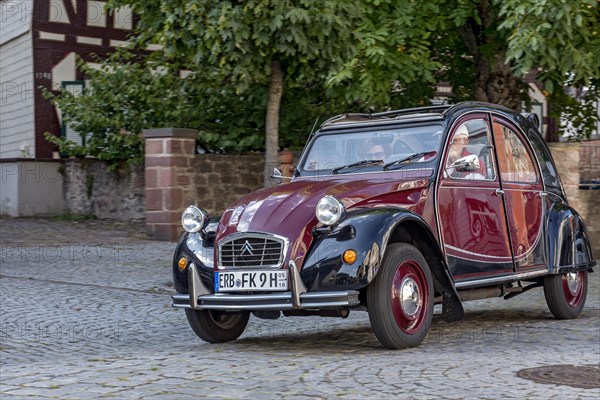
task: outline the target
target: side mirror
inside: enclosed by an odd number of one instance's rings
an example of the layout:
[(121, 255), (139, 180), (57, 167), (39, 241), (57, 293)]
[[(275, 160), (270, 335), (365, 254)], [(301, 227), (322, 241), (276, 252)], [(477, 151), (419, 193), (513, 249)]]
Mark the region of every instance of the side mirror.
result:
[(480, 168), (480, 163), (479, 158), (475, 155), (470, 155), (460, 158), (453, 163), (450, 168), (452, 168), (458, 172), (469, 172), (478, 171)]
[(273, 172), (270, 177), (274, 179), (278, 179), (281, 180), (286, 179), (291, 180), (292, 178), (293, 177), (284, 176), (281, 171), (277, 168), (275, 168), (274, 167)]

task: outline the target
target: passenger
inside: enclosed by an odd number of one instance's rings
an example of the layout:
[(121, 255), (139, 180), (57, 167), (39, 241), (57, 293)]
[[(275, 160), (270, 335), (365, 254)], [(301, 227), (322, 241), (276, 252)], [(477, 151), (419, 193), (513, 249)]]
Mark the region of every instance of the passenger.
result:
[(474, 154), (468, 151), (467, 146), (469, 142), (469, 133), (467, 127), (463, 124), (455, 132), (448, 151), (446, 166), (448, 175), (455, 178), (485, 179), (485, 168), (483, 160), (480, 159), (478, 154), (479, 164), (479, 168), (475, 171), (458, 172), (452, 166), (455, 161), (459, 159)]
[(457, 159), (473, 154), (467, 150), (467, 146), (469, 142), (469, 134), (466, 125), (461, 125), (456, 131), (452, 140), (450, 146), (448, 154), (446, 167), (450, 167)]

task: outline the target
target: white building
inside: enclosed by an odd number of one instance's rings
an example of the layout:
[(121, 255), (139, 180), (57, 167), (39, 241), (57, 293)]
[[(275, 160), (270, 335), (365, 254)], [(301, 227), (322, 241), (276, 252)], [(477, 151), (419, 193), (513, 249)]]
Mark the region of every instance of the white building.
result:
[(76, 0), (0, 0), (0, 213), (15, 216), (57, 212), (62, 206), (62, 189), (57, 188), (62, 181), (53, 178), (58, 170), (60, 163), (52, 162), (54, 146), (45, 140), (44, 133), (49, 132), (55, 135), (65, 134), (59, 120), (59, 115), (51, 104), (43, 98), (40, 86), (54, 91), (63, 88), (80, 91), (84, 84), (84, 78), (76, 68), (76, 56), (93, 63), (93, 54), (104, 57), (118, 46), (124, 45), (135, 22), (135, 18), (128, 9), (107, 14), (104, 1)]

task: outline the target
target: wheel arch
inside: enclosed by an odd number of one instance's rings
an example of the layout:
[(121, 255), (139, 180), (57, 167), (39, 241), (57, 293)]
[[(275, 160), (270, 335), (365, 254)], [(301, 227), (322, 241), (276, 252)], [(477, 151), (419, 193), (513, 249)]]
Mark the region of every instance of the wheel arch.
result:
[(548, 244), (548, 258), (549, 272), (554, 274), (592, 268), (596, 263), (593, 255), (588, 233), (584, 222), (581, 216), (572, 208), (555, 196), (548, 196), (552, 202), (548, 208), (546, 220), (546, 228)]
[(397, 243), (407, 243), (411, 244), (417, 248), (425, 258), (431, 270), (434, 280), (434, 290), (442, 294), (443, 308), (443, 316), (449, 321), (453, 321), (462, 319), (464, 312), (461, 302), (448, 269), (445, 258), (431, 229), (423, 219), (415, 214), (409, 213), (404, 213), (393, 228), (386, 244)]
[(188, 283), (188, 269), (181, 270), (178, 266), (178, 261), (182, 256), (187, 259), (188, 264), (193, 262), (198, 268), (197, 270), (204, 285), (209, 288), (215, 287), (213, 281), (214, 277), (212, 261), (214, 247), (205, 245), (204, 241), (199, 233), (192, 233), (184, 232), (178, 242), (173, 256), (172, 265), (172, 269), (174, 288), (176, 292), (185, 294), (189, 293)]

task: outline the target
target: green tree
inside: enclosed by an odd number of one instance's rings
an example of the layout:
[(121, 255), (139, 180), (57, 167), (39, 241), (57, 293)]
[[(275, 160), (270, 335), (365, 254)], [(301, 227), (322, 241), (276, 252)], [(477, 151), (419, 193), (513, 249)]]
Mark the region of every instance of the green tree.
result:
[(495, 2), (499, 8), (498, 14), (501, 21), (499, 28), (507, 34), (507, 48), (505, 54), (507, 62), (511, 62), (516, 73), (523, 75), (535, 68), (538, 72), (538, 78), (545, 82), (548, 91), (553, 92), (556, 85), (569, 84), (579, 86), (592, 84), (592, 78), (600, 78), (600, 8), (596, 0), (581, 0), (573, 1), (559, 0), (529, 1), (517, 0), (496, 0)]
[[(361, 2), (365, 18), (356, 30), (359, 39), (357, 55), (329, 79), (329, 84), (345, 84), (347, 100), (363, 99), (373, 104), (384, 105), (393, 102), (394, 92), (392, 82), (401, 87), (414, 86), (418, 81), (422, 88), (444, 79), (451, 82), (458, 100), (473, 99), (504, 105), (518, 110), (527, 93), (523, 78), (527, 74), (534, 71), (550, 93), (561, 93), (566, 84), (578, 87), (589, 85), (600, 76), (600, 15), (596, 0), (433, 0), (424, 2), (413, 0), (365, 0)], [(559, 94), (553, 97), (557, 101), (565, 98)]]
[[(101, 68), (91, 68), (81, 61), (77, 64), (89, 83), (82, 94), (75, 96), (67, 91), (56, 93), (45, 91), (46, 97), (61, 109), (64, 122), (86, 138), (85, 146), (78, 146), (74, 143), (51, 133), (47, 133), (48, 140), (57, 145), (61, 152), (72, 156), (91, 155), (108, 162), (111, 169), (124, 162), (134, 164), (143, 162), (143, 142), (140, 134), (143, 129), (170, 126), (182, 126), (200, 131), (199, 144), (205, 151), (214, 152), (264, 151), (265, 106), (268, 93), (268, 85), (258, 85), (241, 95), (236, 94), (234, 87), (221, 85), (223, 77), (192, 72), (184, 74), (172, 63), (162, 61), (162, 52), (146, 55), (135, 54), (120, 48), (100, 64)], [(293, 149), (301, 149), (307, 136), (306, 127), (313, 125), (315, 116), (325, 116), (343, 110), (335, 110), (336, 103), (323, 94), (323, 81), (298, 82), (288, 79), (285, 89), (288, 94), (282, 101), (281, 135), (280, 144)]]
[(90, 82), (82, 94), (76, 96), (65, 90), (57, 94), (45, 90), (45, 96), (58, 106), (62, 113), (64, 122), (87, 139), (84, 147), (78, 146), (64, 138), (60, 138), (48, 133), (45, 137), (59, 147), (60, 151), (72, 155), (91, 155), (108, 162), (111, 169), (115, 168), (122, 162), (135, 164), (143, 162), (143, 141), (140, 134), (143, 128), (168, 126), (183, 120), (184, 124), (193, 117), (191, 102), (180, 101), (185, 98), (189, 81), (179, 79), (179, 71), (152, 63), (144, 62), (129, 52), (122, 50), (114, 53), (97, 69), (91, 68), (79, 59), (78, 66)]
[(548, 93), (552, 116), (557, 119), (569, 121), (571, 126), (561, 129), (562, 133), (567, 133), (577, 138), (589, 137), (597, 125), (598, 114), (595, 105), (600, 97), (600, 8), (595, 0), (566, 1), (562, 0), (527, 1), (517, 0), (495, 1), (500, 7), (499, 15), (502, 19), (500, 29), (508, 32), (506, 59), (513, 64), (513, 71), (520, 76), (532, 70), (537, 71), (537, 79), (543, 82)]
[[(92, 83), (84, 95), (76, 99), (67, 92), (52, 97), (71, 126), (90, 139), (84, 150), (59, 139), (51, 139), (71, 154), (91, 154), (107, 160), (141, 161), (142, 144), (138, 134), (143, 128), (177, 125), (201, 130), (200, 145), (210, 151), (243, 151), (267, 149), (268, 164), (276, 163), (277, 145), (301, 147), (315, 117), (346, 111), (406, 107), (429, 103), (438, 80), (451, 82), (456, 101), (473, 99), (492, 102), (519, 109), (526, 94), (523, 76), (533, 69), (549, 91), (555, 117), (566, 117), (580, 128), (578, 135), (589, 135), (596, 121), (593, 103), (599, 93), (599, 8), (591, 1), (456, 0), (418, 2), (414, 0), (310, 1), (224, 1), (108, 0), (111, 7), (129, 5), (140, 18), (135, 40), (139, 50), (151, 43), (162, 45), (162, 49), (153, 53), (118, 51), (98, 70), (81, 67)], [(587, 94), (581, 104), (563, 90), (565, 84)], [(192, 71), (185, 79), (178, 78), (181, 70)]]
[[(139, 43), (152, 43), (162, 45), (167, 60), (212, 78), (221, 77), (220, 84), (233, 87), (241, 95), (262, 85), (269, 85), (265, 108), (265, 133), (266, 165), (276, 165), (279, 142), (280, 111), (285, 81), (309, 82), (323, 78), (354, 53), (354, 29), (356, 22), (361, 16), (357, 2), (350, 0), (265, 0), (243, 1), (191, 0), (111, 0), (107, 3), (112, 7), (128, 6), (141, 17), (137, 30)], [(265, 181), (268, 182), (269, 168), (265, 168)]]

